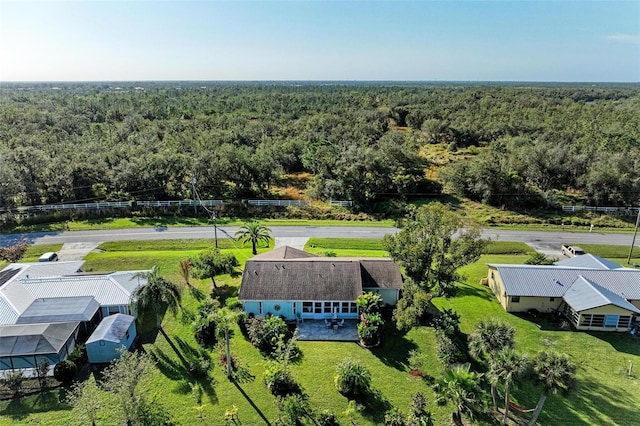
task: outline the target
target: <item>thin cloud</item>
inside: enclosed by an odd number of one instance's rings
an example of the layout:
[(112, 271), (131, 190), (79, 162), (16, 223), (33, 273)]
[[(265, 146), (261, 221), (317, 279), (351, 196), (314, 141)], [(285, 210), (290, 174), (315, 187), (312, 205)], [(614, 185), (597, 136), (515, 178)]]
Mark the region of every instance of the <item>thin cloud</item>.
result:
[(609, 40), (625, 43), (629, 43), (640, 44), (640, 35), (630, 34), (615, 33), (615, 34), (608, 35), (605, 37)]

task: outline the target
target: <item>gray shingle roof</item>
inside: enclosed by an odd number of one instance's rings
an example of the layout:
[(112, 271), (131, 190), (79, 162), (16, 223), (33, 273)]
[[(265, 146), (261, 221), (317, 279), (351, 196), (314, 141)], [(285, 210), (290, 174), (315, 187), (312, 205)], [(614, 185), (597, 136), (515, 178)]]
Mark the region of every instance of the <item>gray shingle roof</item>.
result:
[(594, 308), (611, 304), (636, 313), (640, 312), (636, 307), (618, 295), (581, 276), (579, 276), (567, 291), (563, 297), (564, 301), (569, 304), (572, 308), (578, 312)]
[(365, 288), (392, 288), (401, 289), (403, 282), (402, 276), (399, 269), (392, 259), (362, 259), (360, 263), (362, 270), (362, 286)]
[(87, 344), (98, 341), (103, 340), (116, 343), (120, 342), (135, 319), (133, 316), (122, 314), (114, 314), (104, 318), (86, 342)]
[(640, 300), (640, 270), (624, 269), (615, 270), (601, 269), (588, 269), (553, 266), (527, 265), (512, 265), (492, 264), (499, 272), (505, 287), (506, 295), (515, 296), (562, 297), (578, 277), (582, 276), (604, 288), (628, 300)]
[(257, 255), (252, 258), (254, 260), (266, 260), (287, 259), (306, 258), (317, 257), (317, 256), (289, 246), (282, 246), (273, 249), (273, 250)]
[(79, 322), (68, 322), (66, 323), (38, 324), (31, 324), (0, 326), (0, 356), (21, 356), (47, 354), (58, 353), (67, 341), (79, 326)]
[(556, 266), (567, 267), (571, 267), (595, 269), (606, 269), (610, 270), (615, 269), (622, 269), (623, 266), (615, 262), (590, 254), (585, 254), (583, 255), (577, 256), (559, 261), (554, 263)]
[(335, 257), (332, 262), (316, 261), (295, 262), (282, 260), (266, 261), (258, 261), (250, 260), (246, 262), (239, 294), (239, 299), (244, 300), (355, 300), (362, 292), (362, 285), (359, 262), (352, 260), (340, 260)]

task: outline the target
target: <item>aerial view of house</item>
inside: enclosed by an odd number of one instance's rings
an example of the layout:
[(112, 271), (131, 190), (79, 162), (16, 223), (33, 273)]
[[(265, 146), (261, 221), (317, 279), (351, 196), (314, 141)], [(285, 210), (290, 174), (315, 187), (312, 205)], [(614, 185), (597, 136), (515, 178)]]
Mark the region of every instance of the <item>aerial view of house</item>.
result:
[(380, 294), (385, 304), (396, 305), (403, 280), (398, 266), (392, 259), (380, 258), (319, 257), (291, 247), (284, 246), (254, 257), (246, 262), (238, 297), (243, 303), (244, 308), (248, 315), (278, 315), (290, 320), (298, 318), (307, 319), (321, 319), (333, 316), (343, 319), (356, 319), (359, 313), (354, 300), (365, 292), (374, 292)]
[[(105, 335), (115, 319), (128, 318), (127, 330), (134, 321), (130, 307), (132, 296), (136, 288), (146, 283), (144, 279), (137, 276), (135, 271), (119, 272), (102, 275), (82, 273), (82, 261), (71, 262), (16, 263), (6, 266), (0, 273), (0, 371), (23, 369), (28, 375), (43, 358), (48, 358), (51, 373), (57, 363), (65, 360), (76, 344), (100, 339), (93, 335), (94, 331)], [(108, 362), (118, 357), (114, 355), (109, 359), (103, 356), (95, 362)], [(126, 340), (121, 343), (128, 348), (132, 342)], [(114, 314), (124, 314), (120, 317), (109, 318)], [(136, 335), (134, 330), (129, 333)]]
[(586, 254), (557, 262), (553, 265), (513, 265), (489, 264), (488, 284), (507, 312), (525, 312), (533, 309), (542, 312), (556, 311), (565, 315), (577, 330), (589, 330), (628, 331), (634, 315), (640, 315), (640, 270), (625, 268), (614, 262), (590, 254)]

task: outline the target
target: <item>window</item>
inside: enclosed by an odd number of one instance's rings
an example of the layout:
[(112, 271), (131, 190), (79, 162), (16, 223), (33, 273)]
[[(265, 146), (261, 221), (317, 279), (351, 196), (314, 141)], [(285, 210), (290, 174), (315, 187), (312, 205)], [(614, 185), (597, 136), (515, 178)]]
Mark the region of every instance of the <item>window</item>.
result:
[(603, 315), (592, 315), (592, 318), (590, 326), (593, 327), (603, 327), (604, 325), (605, 316)]
[(295, 316), (297, 313), (297, 304), (296, 302), (292, 302), (293, 315)]
[(119, 306), (110, 306), (106, 309), (108, 309), (108, 315), (112, 315), (115, 314), (120, 313), (120, 311)]
[(125, 338), (128, 340), (130, 337), (129, 331), (127, 330), (125, 334)]
[(99, 346), (105, 346), (105, 341), (101, 340), (99, 343)]
[(511, 298), (511, 302), (514, 303), (519, 303), (520, 301), (520, 296), (512, 296)]
[(606, 315), (604, 325), (605, 327), (616, 328), (618, 327), (619, 315)]
[(263, 313), (263, 303), (261, 302), (259, 302), (259, 314), (262, 315)]
[(324, 302), (324, 312), (325, 314), (329, 314), (332, 313), (332, 306), (331, 302)]
[(312, 313), (313, 311), (313, 302), (303, 302), (302, 307), (302, 312), (305, 313)]
[(621, 328), (625, 329), (629, 328), (631, 317), (629, 316), (620, 316), (618, 323), (618, 327)]
[(315, 302), (314, 305), (314, 313), (319, 314), (323, 313), (322, 312), (322, 302)]
[(349, 307), (350, 303), (348, 302), (342, 302), (342, 308), (341, 312), (344, 313), (349, 313), (350, 311)]
[(549, 300), (550, 302), (554, 302), (555, 301), (555, 297), (550, 297)]
[(356, 304), (353, 302), (352, 302), (349, 304), (350, 308), (350, 313), (358, 313), (358, 309)]

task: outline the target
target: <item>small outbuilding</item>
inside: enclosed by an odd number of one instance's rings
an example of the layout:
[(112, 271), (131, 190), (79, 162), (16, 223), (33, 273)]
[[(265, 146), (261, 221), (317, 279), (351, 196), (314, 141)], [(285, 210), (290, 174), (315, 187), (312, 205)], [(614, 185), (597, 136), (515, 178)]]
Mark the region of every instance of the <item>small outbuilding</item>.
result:
[(89, 363), (108, 363), (119, 358), (120, 354), (119, 349), (123, 347), (127, 350), (131, 347), (136, 337), (135, 317), (124, 314), (114, 314), (104, 318), (86, 342), (86, 349)]

